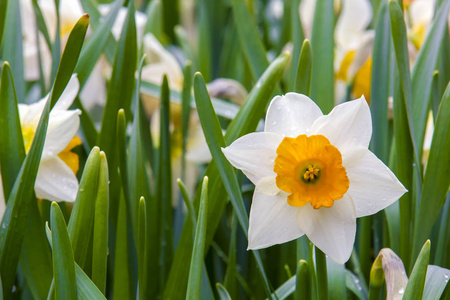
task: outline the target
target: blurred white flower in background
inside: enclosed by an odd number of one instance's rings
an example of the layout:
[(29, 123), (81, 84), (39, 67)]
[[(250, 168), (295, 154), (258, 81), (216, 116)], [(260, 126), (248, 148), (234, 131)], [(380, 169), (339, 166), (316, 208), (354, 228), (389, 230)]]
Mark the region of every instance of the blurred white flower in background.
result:
[(337, 103), (342, 102), (345, 98), (348, 85), (352, 85), (352, 96), (358, 98), (364, 96), (370, 102), (370, 87), (371, 81), (372, 51), (374, 35), (374, 31), (367, 29), (372, 19), (372, 7), (370, 1), (366, 0), (343, 0), (341, 12), (337, 21), (334, 34), (335, 42), (335, 56), (334, 63), (336, 80), (335, 84), (336, 98)]
[[(79, 82), (75, 75), (73, 75), (66, 88), (58, 101), (50, 113), (47, 132), (35, 185), (36, 198), (46, 199), (52, 201), (66, 201), (71, 202), (75, 201), (78, 188), (78, 181), (75, 175), (79, 167), (78, 155), (70, 151), (75, 147), (81, 144), (80, 139), (75, 135), (79, 129), (81, 111), (77, 110), (68, 110), (79, 90)], [(19, 113), (25, 150), (27, 154), (32, 143), (37, 127), (48, 97), (48, 95), (39, 101), (30, 105), (19, 104)], [(5, 203), (3, 188), (0, 194), (0, 212)]]
[(284, 96), (277, 96), (272, 100), (267, 113), (264, 132), (251, 133), (238, 139), (222, 151), (233, 166), (242, 170), (247, 177), (256, 185), (250, 212), (249, 229), (249, 249), (258, 249), (290, 241), (305, 234), (315, 245), (336, 262), (345, 263), (350, 257), (355, 239), (356, 227), (356, 218), (374, 214), (395, 202), (407, 191), (385, 164), (373, 154), (368, 148), (372, 133), (372, 123), (369, 107), (364, 97), (336, 106), (329, 115), (324, 115), (316, 104), (306, 96), (294, 93), (289, 93)]
[[(25, 77), (26, 81), (37, 81), (40, 77), (40, 72), (39, 55), (42, 63), (41, 65), (45, 83), (49, 85), (52, 62), (52, 56), (44, 37), (42, 33), (38, 31), (35, 15), (31, 0), (21, 0), (21, 12)], [(95, 105), (103, 106), (106, 98), (106, 85), (102, 73), (104, 61), (99, 60), (94, 68), (80, 93), (80, 98), (86, 109), (91, 110)], [(60, 0), (59, 8), (60, 26), (59, 36), (61, 41), (61, 51), (63, 50), (67, 42), (68, 37), (73, 27), (84, 13), (83, 9), (79, 0)], [(39, 0), (38, 4), (40, 8), (52, 43), (54, 43), (55, 39), (57, 23), (55, 1), (53, 0)]]

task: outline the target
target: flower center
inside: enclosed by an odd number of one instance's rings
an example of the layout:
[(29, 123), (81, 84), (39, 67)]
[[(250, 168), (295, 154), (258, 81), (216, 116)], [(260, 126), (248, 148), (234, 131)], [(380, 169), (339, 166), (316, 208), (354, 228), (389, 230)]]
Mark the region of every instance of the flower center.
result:
[(321, 169), (317, 168), (317, 164), (312, 165), (310, 164), (306, 170), (303, 176), (303, 178), (307, 181), (314, 181), (318, 176), (318, 174), (320, 170)]
[(331, 207), (335, 200), (340, 200), (347, 191), (349, 187), (349, 180), (345, 169), (342, 165), (342, 156), (338, 149), (331, 144), (327, 138), (321, 135), (314, 135), (310, 136), (300, 135), (295, 138), (285, 137), (276, 150), (277, 154), (274, 166), (274, 172), (277, 173), (276, 179), (276, 183), (279, 188), (289, 194), (287, 200), (289, 205), (297, 207), (303, 206), (308, 202), (316, 209), (323, 207)]

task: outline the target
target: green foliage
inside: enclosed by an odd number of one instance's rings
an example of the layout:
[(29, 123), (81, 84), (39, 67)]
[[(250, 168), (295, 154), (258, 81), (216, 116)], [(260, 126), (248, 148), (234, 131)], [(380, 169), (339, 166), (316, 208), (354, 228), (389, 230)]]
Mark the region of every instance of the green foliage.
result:
[[(286, 299), (382, 299), (394, 292), (406, 299), (440, 299), (449, 295), (450, 257), (450, 89), (448, 17), (450, 1), (437, 1), (432, 20), (418, 31), (411, 8), (415, 2), (388, 0), (366, 1), (373, 14), (364, 33), (365, 48), (357, 44), (364, 38), (349, 38), (348, 50), (334, 42), (337, 26), (346, 13), (346, 1), (316, 0), (314, 12), (298, 0), (279, 1), (207, 0), (184, 1), (112, 0), (102, 8), (95, 0), (76, 0), (68, 10), (63, 1), (56, 1), (50, 9), (39, 1), (0, 1), (0, 170), (1, 178), (0, 201), (6, 201), (0, 228), (0, 299), (9, 299)], [(234, 169), (221, 150), (243, 135), (262, 130), (267, 107), (273, 96), (294, 92), (309, 95), (326, 114), (339, 102), (360, 97), (353, 88), (360, 70), (353, 70), (364, 53), (371, 63), (365, 83), (370, 87), (370, 107), (373, 127), (370, 150), (393, 170), (408, 192), (384, 211), (359, 220), (352, 257), (346, 264), (336, 264), (303, 236), (296, 241), (255, 251), (247, 251), (250, 208), (255, 186), (240, 172)], [(70, 113), (79, 114), (81, 146), (69, 147), (54, 156), (68, 168), (73, 166), (79, 182), (75, 203), (52, 203), (46, 199), (36, 199), (35, 188), (50, 122), (57, 115), (54, 109), (75, 72), (80, 85)], [(30, 129), (23, 127), (25, 104), (34, 102), (49, 92), (38, 126), (32, 129), (32, 142), (29, 148)], [(352, 72), (344, 98), (339, 92), (338, 70)], [(161, 44), (149, 44), (148, 34), (152, 34)], [(431, 111), (434, 131), (427, 123)], [(100, 88), (107, 90), (106, 99), (102, 99)], [(70, 153), (71, 163), (62, 153)]]

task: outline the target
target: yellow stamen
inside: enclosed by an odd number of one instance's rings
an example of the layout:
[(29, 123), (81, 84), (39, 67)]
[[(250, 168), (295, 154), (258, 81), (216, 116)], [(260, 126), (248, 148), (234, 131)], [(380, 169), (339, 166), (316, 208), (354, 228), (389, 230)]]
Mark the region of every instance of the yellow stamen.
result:
[(314, 135), (310, 136), (300, 135), (295, 138), (285, 137), (277, 148), (277, 156), (275, 160), (274, 171), (277, 174), (276, 179), (276, 183), (279, 188), (289, 194), (287, 200), (289, 205), (299, 207), (303, 206), (308, 202), (316, 209), (323, 207), (331, 207), (335, 200), (340, 200), (347, 191), (349, 187), (349, 180), (345, 169), (342, 165), (342, 156), (338, 149), (331, 144), (327, 138), (321, 135)]

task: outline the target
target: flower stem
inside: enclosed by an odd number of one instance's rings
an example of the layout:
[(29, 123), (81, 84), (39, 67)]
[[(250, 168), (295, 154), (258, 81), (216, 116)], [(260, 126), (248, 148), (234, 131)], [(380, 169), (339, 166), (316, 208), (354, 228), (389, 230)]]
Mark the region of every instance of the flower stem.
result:
[(328, 289), (327, 270), (326, 257), (324, 253), (319, 249), (316, 246), (315, 250), (316, 262), (317, 285), (318, 290), (317, 291), (318, 299), (321, 300), (327, 300), (328, 298)]

